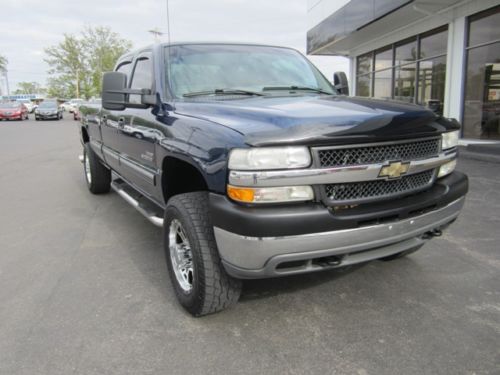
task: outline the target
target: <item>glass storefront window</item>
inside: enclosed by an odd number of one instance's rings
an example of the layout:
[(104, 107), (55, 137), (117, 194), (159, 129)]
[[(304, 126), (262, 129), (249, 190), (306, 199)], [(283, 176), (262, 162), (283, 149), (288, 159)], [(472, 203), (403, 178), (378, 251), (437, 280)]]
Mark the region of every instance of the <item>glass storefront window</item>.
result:
[(470, 49), (467, 54), (467, 73), (464, 106), (464, 115), (463, 119), (464, 127), (464, 137), (469, 138), (496, 139), (500, 139), (500, 43), (495, 43), (486, 46)]
[(388, 48), (390, 49), (375, 52), (375, 71), (376, 71), (388, 68), (392, 66), (392, 48)]
[(470, 17), (469, 36), (468, 46), (474, 46), (485, 43), (491, 42), (496, 40), (500, 40), (500, 13), (498, 7), (481, 13), (477, 15)]
[(422, 61), (419, 63), (418, 84), (418, 94), (417, 103), (427, 107), (439, 114), (442, 114), (444, 101), (445, 82), (446, 70), (446, 56), (442, 56), (437, 58)]
[(357, 77), (356, 95), (358, 96), (362, 96), (367, 97), (371, 96), (371, 86), (372, 78), (371, 80), (372, 74), (370, 73), (368, 74), (362, 75)]
[(448, 31), (446, 28), (445, 30), (435, 33), (428, 35), (423, 35), (420, 40), (420, 54), (419, 58), (423, 59), (440, 55), (446, 54), (447, 49)]
[(398, 45), (395, 50), (395, 65), (400, 65), (417, 60), (417, 43), (416, 39), (414, 39), (402, 45)]
[(380, 71), (374, 73), (374, 88), (373, 97), (381, 99), (391, 99), (392, 79), (392, 69), (389, 69)]
[(411, 103), (415, 101), (415, 88), (416, 68), (416, 64), (410, 64), (402, 66), (395, 68), (394, 99), (403, 101)]
[(443, 108), (446, 66), (446, 57), (448, 34), (448, 28), (445, 26), (402, 41), (378, 50), (373, 51), (358, 57), (357, 62), (356, 94), (360, 96), (371, 96), (377, 98), (392, 98), (412, 103), (416, 103), (426, 106), (441, 114)]

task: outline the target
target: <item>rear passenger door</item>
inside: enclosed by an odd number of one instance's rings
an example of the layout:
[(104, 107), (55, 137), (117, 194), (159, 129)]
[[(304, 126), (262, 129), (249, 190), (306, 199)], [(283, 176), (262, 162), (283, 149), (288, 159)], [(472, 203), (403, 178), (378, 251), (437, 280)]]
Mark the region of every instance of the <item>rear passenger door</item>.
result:
[[(156, 167), (155, 166), (155, 143), (159, 140), (161, 135), (155, 126), (156, 122), (155, 116), (152, 113), (152, 108), (143, 109), (127, 108), (124, 112), (123, 117), (123, 121), (118, 128), (118, 138), (120, 146), (120, 172), (125, 179), (146, 193), (151, 192), (155, 184)], [(154, 89), (154, 76), (152, 60), (152, 53), (149, 51), (144, 51), (136, 56), (130, 86), (131, 89)], [(129, 95), (129, 102), (132, 103), (140, 104), (141, 100), (140, 95)]]

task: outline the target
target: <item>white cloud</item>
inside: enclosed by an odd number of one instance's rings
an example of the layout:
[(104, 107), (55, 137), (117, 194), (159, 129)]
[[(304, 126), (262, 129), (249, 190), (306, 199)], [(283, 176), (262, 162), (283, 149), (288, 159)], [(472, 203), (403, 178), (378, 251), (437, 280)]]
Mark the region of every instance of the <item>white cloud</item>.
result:
[[(136, 48), (150, 43), (154, 40), (147, 30), (157, 27), (164, 31), (167, 31), (166, 0), (92, 0), (80, 1), (54, 0), (43, 2), (32, 0), (22, 1), (9, 1), (2, 5), (2, 14), (22, 14), (22, 16), (9, 19), (3, 18), (2, 23), (3, 36), (0, 40), (0, 54), (6, 55), (9, 60), (9, 75), (11, 90), (19, 81), (35, 81), (44, 84), (46, 80), (48, 67), (43, 60), (44, 56), (43, 49), (61, 41), (64, 33), (71, 34), (77, 33), (86, 25), (97, 25), (108, 26), (123, 37), (132, 41)], [(307, 5), (305, 0), (272, 1), (263, 0), (170, 0), (171, 41), (237, 41), (289, 46), (305, 52), (306, 48), (307, 16)], [(335, 70), (348, 70), (347, 59), (334, 57), (319, 57), (309, 57), (324, 73), (330, 80)]]

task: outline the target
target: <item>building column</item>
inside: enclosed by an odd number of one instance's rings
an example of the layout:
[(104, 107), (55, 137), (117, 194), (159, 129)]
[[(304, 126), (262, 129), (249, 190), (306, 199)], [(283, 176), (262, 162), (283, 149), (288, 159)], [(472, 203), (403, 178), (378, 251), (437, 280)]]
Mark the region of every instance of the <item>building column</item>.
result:
[(445, 86), (445, 93), (443, 117), (454, 118), (461, 122), (462, 116), (463, 99), (465, 76), (465, 63), (466, 27), (466, 17), (459, 17), (449, 23), (447, 51), (447, 68)]
[(357, 75), (356, 68), (356, 57), (350, 57), (349, 60), (349, 71), (350, 89), (349, 96), (353, 96), (357, 95), (356, 90), (356, 73)]

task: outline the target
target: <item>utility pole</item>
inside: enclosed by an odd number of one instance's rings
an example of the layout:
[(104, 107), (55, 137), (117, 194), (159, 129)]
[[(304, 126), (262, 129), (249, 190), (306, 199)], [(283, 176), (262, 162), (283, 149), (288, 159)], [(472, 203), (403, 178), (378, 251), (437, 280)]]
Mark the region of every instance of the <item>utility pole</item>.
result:
[(79, 69), (77, 69), (76, 72), (76, 97), (78, 98), (80, 97), (79, 82)]
[(4, 72), (4, 75), (6, 83), (7, 96), (11, 97), (10, 96), (10, 93), (8, 77), (8, 72), (6, 69)]

